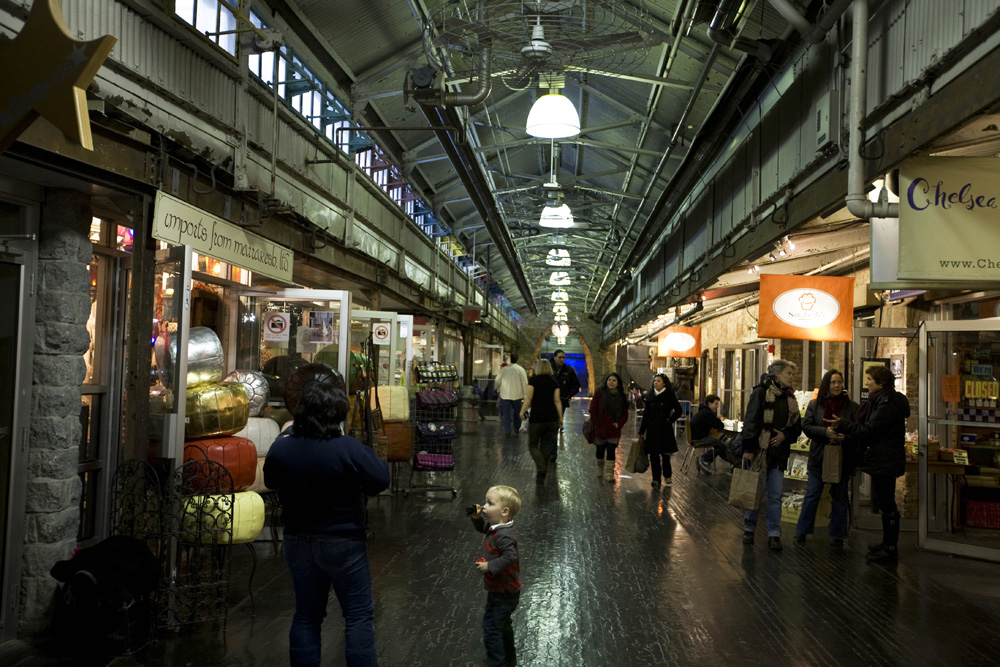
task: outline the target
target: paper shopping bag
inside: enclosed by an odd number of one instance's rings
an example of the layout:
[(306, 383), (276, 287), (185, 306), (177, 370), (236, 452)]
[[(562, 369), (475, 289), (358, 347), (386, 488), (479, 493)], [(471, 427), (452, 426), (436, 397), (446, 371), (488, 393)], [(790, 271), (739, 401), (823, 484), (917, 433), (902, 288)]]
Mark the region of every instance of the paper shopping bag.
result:
[(733, 472), (728, 504), (735, 507), (746, 510), (755, 510), (759, 508), (760, 500), (760, 479), (762, 467), (762, 462), (766, 457), (764, 452), (759, 452), (750, 469), (736, 468)]
[(823, 448), (822, 482), (826, 483), (830, 483), (834, 484), (839, 483), (841, 479), (843, 461), (842, 446), (829, 443)]
[(626, 463), (626, 471), (635, 474), (642, 474), (649, 468), (649, 457), (645, 450), (644, 438), (641, 435), (638, 440), (632, 444), (629, 453)]

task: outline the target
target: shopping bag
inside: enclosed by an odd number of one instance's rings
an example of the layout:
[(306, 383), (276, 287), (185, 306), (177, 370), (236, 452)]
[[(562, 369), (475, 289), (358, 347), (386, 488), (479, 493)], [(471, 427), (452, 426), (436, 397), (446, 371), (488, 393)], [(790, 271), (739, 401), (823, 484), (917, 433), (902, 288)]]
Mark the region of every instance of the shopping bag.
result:
[(631, 446), (625, 467), (626, 471), (635, 474), (642, 474), (649, 468), (649, 459), (645, 449), (644, 437), (640, 436), (638, 440)]
[(843, 458), (842, 447), (838, 444), (828, 443), (823, 450), (822, 479), (823, 483), (830, 483), (835, 484), (841, 481)]
[(731, 485), (728, 504), (735, 507), (746, 510), (755, 510), (759, 508), (760, 500), (760, 476), (766, 456), (765, 451), (759, 451), (755, 457), (753, 463), (749, 469), (740, 467), (733, 470)]
[(582, 429), (582, 434), (588, 443), (594, 444), (595, 438), (595, 430), (593, 422), (588, 418), (583, 422)]

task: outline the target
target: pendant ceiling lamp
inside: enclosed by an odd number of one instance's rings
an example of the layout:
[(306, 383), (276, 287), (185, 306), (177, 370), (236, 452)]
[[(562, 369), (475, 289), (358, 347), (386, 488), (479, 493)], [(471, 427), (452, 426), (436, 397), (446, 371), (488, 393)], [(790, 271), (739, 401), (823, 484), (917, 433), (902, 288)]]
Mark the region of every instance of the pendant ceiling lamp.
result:
[(541, 227), (554, 228), (571, 228), (574, 224), (574, 220), (571, 212), (569, 208), (565, 203), (559, 206), (545, 206), (540, 217), (539, 224)]
[(565, 96), (557, 92), (543, 95), (536, 100), (529, 112), (526, 124), (526, 132), (531, 136), (539, 138), (561, 139), (575, 136), (579, 134), (581, 129), (579, 115), (572, 102)]

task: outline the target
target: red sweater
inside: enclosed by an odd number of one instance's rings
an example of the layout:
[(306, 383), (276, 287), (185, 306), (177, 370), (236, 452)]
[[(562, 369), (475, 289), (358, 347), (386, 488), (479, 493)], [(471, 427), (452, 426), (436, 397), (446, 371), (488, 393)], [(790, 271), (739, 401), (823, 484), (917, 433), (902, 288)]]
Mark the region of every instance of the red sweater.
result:
[(518, 592), (522, 588), (519, 572), (519, 557), (516, 538), (512, 526), (501, 525), (494, 530), (481, 516), (472, 516), (472, 521), (477, 530), (486, 533), (485, 543), (486, 557), (488, 568), (484, 576), (484, 588), (489, 591), (496, 592)]
[[(595, 437), (611, 440), (620, 439), (622, 429), (628, 418), (629, 407), (627, 397), (623, 394), (621, 414), (617, 418), (605, 412), (601, 407), (602, 389), (596, 389), (589, 408), (590, 418), (595, 427)], [(613, 425), (617, 422), (618, 426)]]

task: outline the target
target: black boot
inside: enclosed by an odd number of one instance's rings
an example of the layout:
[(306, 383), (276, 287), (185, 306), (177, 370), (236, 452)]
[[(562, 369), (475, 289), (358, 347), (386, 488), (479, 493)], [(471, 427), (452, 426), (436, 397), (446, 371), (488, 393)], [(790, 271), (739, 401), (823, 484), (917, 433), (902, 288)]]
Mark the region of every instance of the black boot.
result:
[(898, 553), (897, 546), (898, 542), (900, 514), (896, 511), (895, 513), (882, 515), (883, 533), (883, 542), (880, 548), (869, 553), (867, 557), (870, 562), (895, 562), (898, 557)]

